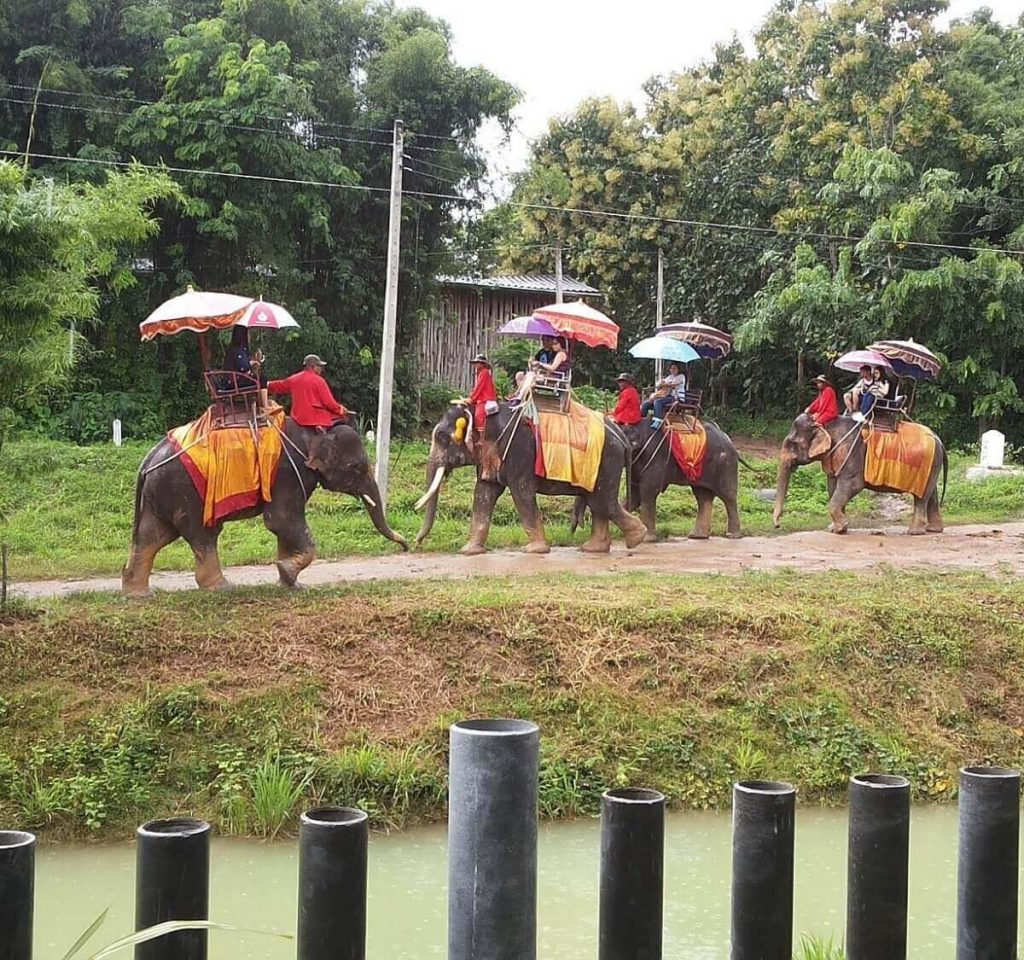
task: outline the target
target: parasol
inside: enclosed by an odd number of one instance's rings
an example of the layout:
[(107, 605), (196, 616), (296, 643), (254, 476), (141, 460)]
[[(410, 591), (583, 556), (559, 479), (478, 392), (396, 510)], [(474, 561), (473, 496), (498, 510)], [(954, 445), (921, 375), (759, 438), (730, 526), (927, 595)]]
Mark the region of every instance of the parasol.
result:
[(157, 308), (140, 324), (141, 340), (148, 341), (159, 335), (172, 336), (185, 330), (200, 333), (213, 329), (226, 329), (235, 324), (242, 316), (247, 307), (253, 303), (253, 298), (223, 293), (195, 291), (190, 285), (185, 293), (172, 298)]
[(673, 362), (688, 363), (700, 359), (700, 355), (695, 348), (688, 343), (668, 337), (654, 336), (643, 339), (634, 345), (628, 350), (631, 355), (638, 358), (653, 359)]
[(733, 339), (731, 335), (714, 327), (699, 321), (690, 321), (664, 325), (657, 329), (656, 336), (675, 339), (690, 344), (702, 359), (722, 359), (731, 352)]
[(842, 355), (832, 364), (837, 368), (848, 372), (857, 373), (862, 366), (877, 366), (890, 372), (894, 372), (892, 365), (884, 355), (873, 349), (855, 350)]
[(558, 336), (558, 332), (548, 321), (530, 316), (521, 316), (510, 320), (497, 330), (498, 335), (526, 337)]
[(236, 321), (236, 325), (245, 327), (249, 329), (280, 329), (292, 327), (296, 328), (300, 325), (285, 308), (279, 305), (264, 301), (260, 299), (249, 304), (240, 319)]
[(580, 300), (574, 303), (557, 303), (534, 310), (533, 318), (547, 321), (561, 335), (567, 339), (581, 342), (591, 347), (604, 346), (613, 349), (617, 348), (619, 328), (609, 317)]
[(916, 379), (935, 380), (942, 368), (942, 364), (936, 355), (922, 345), (911, 340), (882, 340), (871, 344), (868, 349), (876, 351), (888, 358), (897, 376)]

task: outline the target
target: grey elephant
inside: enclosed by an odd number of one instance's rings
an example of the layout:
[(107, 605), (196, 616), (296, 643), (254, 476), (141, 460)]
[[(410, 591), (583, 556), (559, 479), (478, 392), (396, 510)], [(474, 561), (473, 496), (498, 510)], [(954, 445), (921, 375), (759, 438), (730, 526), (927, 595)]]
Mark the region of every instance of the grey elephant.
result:
[[(862, 436), (863, 425), (846, 416), (840, 417), (823, 426), (817, 425), (811, 416), (802, 413), (795, 420), (781, 446), (773, 521), (777, 528), (783, 513), (790, 477), (797, 466), (819, 461), (826, 475), (829, 498), (828, 508), (832, 521), (828, 530), (840, 534), (847, 533), (848, 525), (845, 509), (850, 500), (865, 488), (886, 493), (906, 493), (911, 491), (894, 486), (870, 484), (865, 478), (866, 466), (866, 443)], [(935, 450), (922, 495), (914, 494), (914, 511), (907, 533), (943, 532), (943, 525), (938, 480), (941, 471), (944, 497), (948, 468), (948, 457), (941, 440), (931, 431), (921, 427), (934, 439)]]
[[(315, 544), (305, 518), (306, 503), (318, 485), (335, 492), (351, 494), (362, 500), (376, 529), (383, 536), (408, 550), (407, 541), (389, 526), (359, 433), (347, 424), (341, 423), (322, 433), (299, 425), (288, 417), (284, 427), (284, 448), (271, 491), (271, 502), (243, 510), (229, 519), (246, 519), (262, 514), (265, 526), (278, 538), (278, 574), (282, 585), (295, 588), (298, 576), (315, 558)], [(224, 520), (209, 528), (203, 524), (203, 502), (170, 441), (165, 438), (149, 452), (141, 464), (136, 487), (134, 522), (130, 557), (122, 572), (122, 593), (131, 596), (146, 596), (156, 553), (180, 537), (187, 541), (195, 555), (195, 580), (202, 589), (221, 589), (230, 586), (223, 573), (218, 555), (218, 540)]]
[[(518, 409), (502, 403), (497, 413), (487, 416), (483, 438), (471, 447), (467, 442), (473, 421), (470, 407), (455, 403), (451, 405), (434, 429), (426, 471), (427, 490), (417, 506), (426, 506), (426, 513), (416, 540), (417, 545), (429, 535), (434, 523), (443, 480), (452, 469), (477, 465), (477, 480), (474, 491), (470, 536), (461, 553), (469, 555), (484, 553), (494, 507), (498, 498), (508, 488), (529, 540), (524, 550), (534, 553), (548, 553), (550, 548), (545, 535), (543, 520), (536, 501), (537, 494), (584, 497), (593, 517), (591, 538), (580, 547), (585, 552), (607, 552), (610, 548), (609, 522), (614, 522), (623, 533), (626, 546), (632, 548), (644, 541), (646, 530), (641, 522), (626, 511), (619, 502), (620, 482), (629, 457), (628, 441), (614, 425), (605, 426), (606, 434), (596, 483), (592, 493), (567, 482), (546, 479), (535, 474), (536, 444), (531, 426), (523, 422), (513, 429), (512, 418), (521, 416)], [(494, 479), (486, 479), (477, 459), (488, 449), (496, 451), (501, 460)]]
[(693, 539), (706, 539), (710, 536), (714, 497), (718, 497), (725, 506), (727, 517), (727, 537), (734, 539), (741, 536), (740, 521), (737, 502), (739, 485), (738, 467), (741, 459), (729, 436), (711, 421), (702, 421), (705, 430), (707, 446), (701, 473), (692, 481), (684, 473), (672, 453), (668, 438), (651, 429), (646, 420), (638, 424), (621, 427), (632, 446), (632, 482), (626, 506), (632, 512), (638, 511), (647, 531), (647, 541), (656, 540), (656, 505), (658, 496), (671, 485), (690, 486), (697, 501), (698, 511), (694, 529), (688, 536)]

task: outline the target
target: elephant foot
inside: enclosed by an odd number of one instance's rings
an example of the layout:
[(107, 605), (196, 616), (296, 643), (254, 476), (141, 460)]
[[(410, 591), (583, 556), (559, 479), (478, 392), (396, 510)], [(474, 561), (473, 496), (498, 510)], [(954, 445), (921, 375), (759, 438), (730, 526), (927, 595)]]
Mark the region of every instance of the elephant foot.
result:
[(234, 589), (235, 585), (227, 579), (222, 577), (221, 579), (211, 585), (202, 587), (202, 589), (208, 590), (214, 592), (228, 592)]
[(632, 549), (647, 541), (650, 534), (646, 527), (640, 524), (639, 528), (631, 527), (627, 530), (623, 531), (625, 544), (628, 549)]
[[(610, 552), (611, 542), (606, 539), (594, 539), (592, 538), (580, 546), (580, 550), (585, 553), (597, 554)], [(629, 542), (627, 539), (627, 546), (629, 546)]]
[(939, 524), (937, 525), (928, 525), (926, 528), (926, 532), (931, 533), (944, 533), (944, 525)]
[(726, 538), (731, 540), (735, 540), (742, 539), (742, 533), (738, 531), (730, 531), (726, 533)]
[(925, 527), (909, 527), (907, 530), (907, 534), (911, 536), (919, 536), (924, 535), (927, 531)]
[(833, 522), (827, 527), (828, 532), (840, 535), (844, 535), (848, 533), (848, 525), (846, 524), (839, 526)]
[(550, 553), (550, 546), (545, 540), (529, 541), (523, 548), (523, 552), (533, 554), (541, 555)]
[(279, 574), (279, 582), (282, 587), (292, 589), (297, 588), (297, 583), (298, 571), (292, 561), (280, 561), (276, 564)]
[(706, 540), (710, 538), (710, 534), (697, 531), (694, 531), (688, 534), (688, 539), (697, 540)]
[(649, 543), (653, 543), (658, 541), (658, 536), (656, 531), (649, 531), (645, 535), (642, 542)]
[(474, 556), (483, 554), (487, 552), (486, 546), (476, 542), (470, 541), (461, 548), (460, 553), (465, 556)]
[(153, 590), (147, 586), (143, 587), (139, 586), (131, 586), (124, 584), (122, 586), (122, 594), (125, 598), (135, 600), (143, 600), (152, 598), (153, 594)]

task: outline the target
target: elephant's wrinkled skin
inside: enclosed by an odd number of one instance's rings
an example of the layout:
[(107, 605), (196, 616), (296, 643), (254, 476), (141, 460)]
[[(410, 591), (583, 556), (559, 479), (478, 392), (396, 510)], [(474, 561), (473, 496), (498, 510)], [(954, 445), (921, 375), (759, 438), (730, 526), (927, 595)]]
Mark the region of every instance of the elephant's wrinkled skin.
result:
[(479, 441), (470, 449), (463, 434), (468, 433), (471, 414), (465, 406), (453, 404), (434, 429), (426, 472), (427, 492), (424, 497), (426, 513), (415, 543), (421, 543), (429, 534), (435, 520), (442, 479), (454, 468), (475, 465), (478, 471), (474, 494), (470, 538), (462, 549), (463, 554), (484, 553), (495, 503), (505, 488), (509, 490), (521, 521), (529, 537), (525, 551), (546, 554), (550, 548), (545, 536), (543, 520), (536, 501), (536, 494), (584, 497), (593, 515), (592, 536), (580, 549), (589, 552), (607, 552), (610, 548), (609, 521), (613, 522), (622, 530), (627, 548), (643, 542), (646, 531), (641, 523), (623, 509), (618, 499), (621, 477), (627, 462), (627, 440), (615, 427), (607, 428), (595, 491), (589, 493), (577, 486), (536, 476), (534, 470), (536, 447), (532, 430), (526, 422), (502, 435), (516, 409), (502, 403), (497, 414), (487, 417), (484, 440), (496, 445), (504, 460), (495, 480), (484, 480), (477, 462), (481, 447)]
[(710, 536), (713, 505), (716, 496), (723, 502), (727, 513), (727, 536), (734, 539), (741, 536), (737, 502), (739, 482), (738, 475), (739, 455), (730, 438), (713, 422), (703, 421), (707, 439), (707, 450), (701, 474), (693, 483), (686, 478), (672, 454), (668, 439), (652, 433), (649, 423), (645, 422), (621, 428), (631, 442), (633, 454), (631, 491), (626, 506), (632, 513), (638, 509), (650, 541), (656, 540), (656, 504), (658, 496), (670, 485), (691, 486), (698, 505), (698, 512), (694, 529), (689, 536), (695, 539), (705, 539)]
[[(817, 461), (821, 463), (826, 476), (830, 499), (828, 507), (832, 522), (829, 527), (830, 532), (841, 534), (848, 532), (848, 522), (844, 509), (851, 499), (865, 488), (879, 492), (902, 493), (907, 492), (865, 483), (866, 445), (860, 437), (861, 426), (848, 416), (842, 416), (823, 427), (818, 427), (810, 416), (802, 414), (797, 417), (783, 442), (780, 454), (773, 521), (777, 528), (783, 512), (790, 477), (795, 467)], [(947, 454), (941, 441), (936, 437), (936, 453), (923, 498), (914, 497), (914, 511), (907, 533), (943, 532), (938, 482), (941, 471), (944, 488), (948, 465)]]
[[(272, 502), (240, 512), (232, 520), (250, 518), (262, 513), (265, 525), (277, 538), (280, 583), (294, 588), (298, 576), (315, 558), (315, 543), (305, 519), (306, 502), (316, 487), (360, 497), (380, 535), (408, 549), (406, 540), (390, 528), (383, 511), (381, 498), (358, 432), (342, 423), (323, 433), (299, 426), (290, 419), (286, 420), (284, 449), (271, 492)], [(130, 557), (122, 573), (122, 593), (131, 596), (148, 596), (151, 569), (157, 552), (181, 536), (190, 544), (196, 559), (196, 583), (203, 589), (221, 589), (229, 586), (222, 572), (216, 545), (224, 522), (212, 527), (203, 526), (203, 504), (185, 468), (166, 438), (149, 452), (140, 467), (136, 490), (134, 527)]]

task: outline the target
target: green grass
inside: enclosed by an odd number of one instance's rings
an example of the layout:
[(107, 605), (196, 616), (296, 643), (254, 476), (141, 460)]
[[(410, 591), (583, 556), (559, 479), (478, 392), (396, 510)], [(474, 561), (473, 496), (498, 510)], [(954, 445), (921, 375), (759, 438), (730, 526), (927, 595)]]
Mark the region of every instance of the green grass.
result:
[[(16, 580), (118, 573), (126, 558), (130, 538), (136, 469), (149, 446), (132, 442), (119, 449), (108, 446), (81, 447), (46, 441), (19, 441), (6, 444), (0, 462), (0, 539), (10, 544), (12, 575)], [(314, 495), (308, 515), (321, 558), (394, 553), (397, 548), (377, 535), (359, 501), (320, 490)], [(963, 477), (972, 457), (953, 455), (945, 512), (947, 522), (995, 522), (1022, 515), (1021, 478), (997, 478), (969, 485)], [(421, 515), (412, 509), (423, 488), (427, 445), (421, 442), (397, 443), (392, 460), (389, 518), (394, 528), (411, 538), (420, 527)], [(451, 475), (444, 490), (434, 530), (423, 550), (448, 552), (457, 550), (467, 539), (474, 473), (467, 468)], [(827, 526), (825, 477), (816, 465), (798, 470), (793, 479), (782, 532)], [(276, 554), (273, 539), (258, 519), (226, 525), (221, 538), (222, 562), (232, 565), (270, 562)], [(741, 468), (741, 518), (746, 534), (770, 534), (772, 504), (754, 496), (758, 488), (774, 487), (775, 461), (754, 460), (755, 472)], [(693, 527), (696, 501), (687, 488), (671, 488), (659, 499), (659, 533), (672, 536), (686, 535)], [(566, 498), (541, 498), (549, 539), (557, 545), (584, 541), (586, 532), (569, 533), (571, 501)], [(517, 547), (527, 542), (509, 496), (498, 502), (489, 542), (492, 547)], [(158, 556), (157, 569), (191, 570), (193, 561), (188, 547), (179, 541)], [(855, 523), (881, 523), (876, 497), (864, 493), (854, 500), (849, 511)], [(714, 533), (725, 533), (724, 511), (719, 504), (715, 512)]]
[(379, 582), (285, 596), (272, 589), (244, 589), (231, 595), (164, 594), (143, 605), (97, 594), (10, 610), (0, 626), (0, 822), (59, 837), (120, 836), (148, 817), (186, 812), (210, 818), (225, 832), (268, 835), (293, 828), (301, 807), (330, 802), (364, 807), (376, 824), (396, 825), (443, 816), (448, 723), (469, 716), (518, 716), (536, 719), (542, 730), (540, 808), (546, 818), (593, 815), (608, 786), (645, 785), (663, 790), (675, 808), (726, 807), (734, 779), (769, 776), (797, 783), (802, 802), (842, 803), (850, 774), (872, 770), (908, 775), (918, 801), (955, 797), (957, 768), (964, 763), (1024, 764), (1024, 625), (1020, 580), (997, 580), (976, 573), (872, 574), (701, 576), (634, 575), (612, 580), (558, 576), (465, 582)]

